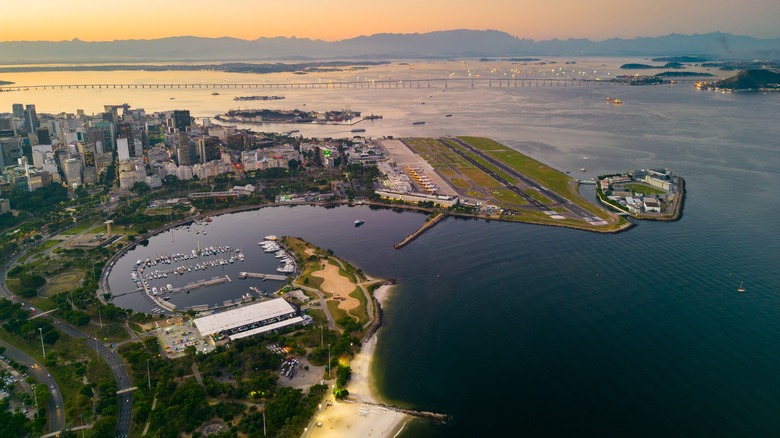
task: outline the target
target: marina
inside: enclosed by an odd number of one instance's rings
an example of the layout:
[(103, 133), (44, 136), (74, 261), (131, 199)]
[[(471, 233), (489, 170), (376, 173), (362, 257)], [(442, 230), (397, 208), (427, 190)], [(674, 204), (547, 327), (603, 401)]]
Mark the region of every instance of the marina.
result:
[[(240, 248), (234, 248), (230, 245), (202, 246), (198, 243), (196, 249), (168, 254), (162, 254), (136, 260), (129, 277), (137, 289), (113, 295), (117, 297), (139, 293), (153, 306), (149, 311), (153, 314), (176, 311), (178, 306), (169, 301), (176, 295), (189, 294), (197, 290), (218, 286), (232, 282), (231, 276), (224, 272), (226, 268), (245, 262), (247, 257)], [(293, 256), (281, 247), (275, 235), (267, 235), (258, 243), (261, 254), (272, 254), (279, 264), (276, 270), (279, 274), (250, 272), (238, 272), (238, 279), (254, 279), (278, 281), (286, 281), (289, 274), (296, 272), (297, 266)], [(255, 299), (254, 294), (261, 298), (272, 295), (256, 287), (250, 287), (250, 292), (242, 294), (240, 298), (228, 299), (216, 304), (194, 304), (181, 308), (199, 311), (211, 310), (238, 305)], [(196, 280), (174, 286), (172, 280), (196, 273), (204, 273), (215, 268), (222, 270), (222, 274)], [(207, 225), (213, 219), (205, 218), (185, 227), (176, 227), (189, 233), (196, 230), (196, 234), (205, 234), (205, 231), (194, 229), (194, 225)], [(164, 284), (151, 284), (159, 280), (170, 281)]]

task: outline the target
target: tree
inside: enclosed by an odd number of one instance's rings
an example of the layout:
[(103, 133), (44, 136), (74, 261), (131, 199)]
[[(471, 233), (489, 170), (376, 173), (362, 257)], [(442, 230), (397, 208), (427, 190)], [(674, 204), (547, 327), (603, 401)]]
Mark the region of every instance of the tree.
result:
[(151, 189), (147, 183), (140, 181), (138, 181), (133, 184), (131, 191), (135, 193), (140, 196), (142, 196), (150, 191)]

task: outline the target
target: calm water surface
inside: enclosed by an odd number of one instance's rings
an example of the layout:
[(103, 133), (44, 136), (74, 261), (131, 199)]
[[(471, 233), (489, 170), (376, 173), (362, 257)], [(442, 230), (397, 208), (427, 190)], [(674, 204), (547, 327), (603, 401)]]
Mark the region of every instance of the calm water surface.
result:
[[(301, 236), (348, 259), (372, 275), (400, 279), (386, 310), (386, 325), (380, 333), (375, 369), (382, 393), (394, 403), (455, 415), (452, 425), (439, 427), (417, 422), (406, 427), (403, 437), (499, 436), (777, 436), (780, 431), (780, 230), (778, 194), (780, 170), (780, 95), (726, 95), (696, 92), (690, 84), (671, 87), (558, 87), (368, 90), (226, 91), (215, 97), (208, 91), (108, 91), (92, 94), (83, 91), (0, 93), (0, 108), (15, 102), (38, 104), (39, 112), (73, 111), (77, 107), (98, 112), (104, 103), (126, 103), (152, 111), (184, 107), (203, 118), (234, 108), (233, 95), (284, 94), (287, 100), (262, 103), (267, 107), (321, 110), (347, 108), (384, 115), (384, 120), (361, 124), (367, 135), (484, 135), (502, 142), (562, 170), (588, 169), (585, 176), (644, 167), (669, 167), (686, 178), (688, 191), (683, 218), (675, 223), (643, 222), (625, 234), (601, 235), (558, 228), (448, 218), (401, 251), (391, 246), (424, 222), (422, 215), (366, 208), (275, 208), (218, 217), (207, 228), (207, 236), (178, 231), (161, 234), (117, 263), (110, 285), (115, 292), (129, 285), (129, 270), (137, 258), (213, 245), (231, 245), (247, 253), (247, 262), (224, 270), (234, 283), (176, 298), (181, 306), (201, 299), (211, 304), (246, 293), (249, 283), (236, 280), (233, 271), (275, 268), (273, 257), (259, 253), (257, 241), (268, 234)], [(360, 76), (424, 77), (428, 75), (465, 74), (470, 65), (450, 62), (418, 65), (412, 73), (396, 65), (360, 72)], [(348, 136), (350, 127), (296, 126), (304, 136)], [(626, 60), (578, 60), (578, 68), (620, 74), (616, 66)], [(149, 305), (136, 294), (117, 299), (118, 304), (139, 309)], [(163, 81), (166, 74), (149, 72), (138, 80)], [(605, 104), (605, 96), (619, 97), (625, 103), (619, 107)], [(534, 67), (533, 75), (544, 74), (549, 65)], [(360, 229), (351, 224), (357, 217), (367, 221)], [(21, 83), (33, 76), (3, 77)], [(510, 64), (495, 63), (501, 75)], [(288, 124), (262, 128), (286, 131)], [(735, 292), (742, 280), (748, 293)], [(414, 120), (426, 120), (425, 126), (410, 126)], [(473, 63), (484, 74), (488, 65)]]

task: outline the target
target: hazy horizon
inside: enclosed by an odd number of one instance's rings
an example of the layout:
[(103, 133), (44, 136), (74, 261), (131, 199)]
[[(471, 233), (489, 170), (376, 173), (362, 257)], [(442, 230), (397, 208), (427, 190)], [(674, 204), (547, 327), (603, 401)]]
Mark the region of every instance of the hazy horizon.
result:
[(650, 7), (641, 3), (627, 3), (617, 0), (601, 0), (586, 3), (575, 0), (561, 0), (551, 5), (511, 0), (485, 0), (479, 3), (435, 0), (423, 3), (410, 0), (398, 0), (391, 5), (373, 4), (349, 0), (327, 5), (311, 0), (301, 0), (295, 3), (265, 4), (242, 0), (234, 1), (231, 8), (215, 8), (213, 1), (191, 0), (186, 5), (139, 0), (129, 5), (125, 3), (112, 4), (93, 0), (40, 0), (35, 2), (8, 4), (0, 18), (0, 42), (23, 41), (67, 41), (75, 39), (93, 42), (154, 39), (181, 36), (217, 38), (226, 37), (248, 40), (261, 38), (292, 37), (332, 41), (385, 33), (410, 34), (459, 29), (503, 31), (515, 37), (541, 41), (555, 39), (586, 39), (597, 41), (614, 38), (656, 37), (675, 33), (688, 35), (721, 32), (764, 39), (780, 37), (780, 2), (768, 0), (747, 0), (737, 3), (720, 0), (704, 2), (700, 0), (682, 4), (668, 0), (659, 0)]

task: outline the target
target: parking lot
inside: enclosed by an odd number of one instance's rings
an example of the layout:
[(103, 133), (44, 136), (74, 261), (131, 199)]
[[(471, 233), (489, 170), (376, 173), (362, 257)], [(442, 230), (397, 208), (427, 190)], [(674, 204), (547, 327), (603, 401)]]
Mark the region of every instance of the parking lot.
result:
[(213, 350), (214, 346), (209, 337), (202, 337), (195, 326), (191, 322), (187, 323), (182, 322), (169, 325), (167, 327), (161, 328), (158, 332), (159, 339), (164, 350), (169, 358), (181, 357), (185, 355), (185, 349), (191, 345), (200, 353), (206, 353)]

